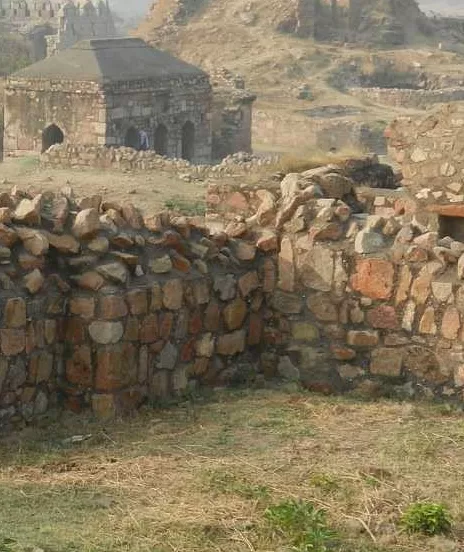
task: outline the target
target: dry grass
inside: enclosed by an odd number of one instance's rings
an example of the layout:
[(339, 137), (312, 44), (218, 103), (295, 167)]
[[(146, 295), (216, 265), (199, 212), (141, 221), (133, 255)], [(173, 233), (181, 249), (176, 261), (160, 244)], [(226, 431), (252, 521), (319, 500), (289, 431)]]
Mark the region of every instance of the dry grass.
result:
[[(38, 546), (47, 551), (111, 552), (116, 551), (147, 552), (243, 551), (269, 552), (289, 550), (288, 543), (270, 532), (264, 518), (265, 507), (285, 499), (305, 499), (327, 510), (329, 522), (340, 534), (336, 550), (346, 552), (450, 552), (463, 550), (464, 507), (463, 478), (464, 454), (464, 426), (462, 415), (438, 407), (387, 402), (366, 403), (281, 391), (221, 393), (206, 401), (182, 404), (165, 411), (146, 410), (135, 418), (104, 426), (85, 418), (66, 417), (44, 429), (27, 429), (0, 442), (0, 551), (2, 538), (14, 538), (18, 544), (5, 550), (26, 550), (28, 546)], [(453, 534), (449, 539), (412, 537), (400, 532), (397, 524), (401, 511), (412, 502), (424, 499), (443, 502), (450, 508), (454, 519)], [(92, 434), (91, 438), (74, 446), (62, 439), (77, 434)]]
[(312, 150), (301, 153), (291, 153), (283, 155), (275, 169), (286, 173), (298, 173), (324, 166), (330, 164), (341, 164), (351, 158), (358, 158), (363, 156), (367, 153), (360, 149), (352, 148), (350, 149), (342, 149), (336, 152), (332, 153), (319, 150)]

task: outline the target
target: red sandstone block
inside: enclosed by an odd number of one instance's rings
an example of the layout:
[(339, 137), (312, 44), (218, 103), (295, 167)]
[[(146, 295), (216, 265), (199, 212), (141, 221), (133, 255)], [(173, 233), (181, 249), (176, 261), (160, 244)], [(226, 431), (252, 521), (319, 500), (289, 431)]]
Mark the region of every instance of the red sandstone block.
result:
[(367, 297), (374, 299), (389, 299), (393, 293), (394, 273), (394, 269), (393, 264), (388, 261), (379, 259), (359, 259), (356, 263), (356, 271), (351, 279), (351, 283), (353, 290), (358, 292)]

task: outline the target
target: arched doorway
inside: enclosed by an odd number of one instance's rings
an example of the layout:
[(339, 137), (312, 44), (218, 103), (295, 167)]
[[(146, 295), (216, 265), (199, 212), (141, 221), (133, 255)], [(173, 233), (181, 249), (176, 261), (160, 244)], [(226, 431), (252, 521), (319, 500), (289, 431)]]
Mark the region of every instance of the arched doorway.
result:
[(168, 137), (168, 131), (165, 125), (159, 124), (156, 129), (154, 137), (154, 150), (160, 155), (165, 156), (167, 155)]
[(137, 150), (141, 149), (140, 148), (140, 136), (138, 130), (134, 127), (130, 127), (127, 131), (125, 137), (124, 145), (127, 147), (133, 148)]
[(51, 124), (43, 130), (42, 135), (42, 153), (48, 150), (51, 146), (55, 144), (59, 144), (63, 143), (64, 139), (64, 135), (61, 129), (55, 124)]
[(195, 128), (192, 122), (187, 121), (182, 128), (182, 158), (191, 162), (194, 158), (195, 144)]

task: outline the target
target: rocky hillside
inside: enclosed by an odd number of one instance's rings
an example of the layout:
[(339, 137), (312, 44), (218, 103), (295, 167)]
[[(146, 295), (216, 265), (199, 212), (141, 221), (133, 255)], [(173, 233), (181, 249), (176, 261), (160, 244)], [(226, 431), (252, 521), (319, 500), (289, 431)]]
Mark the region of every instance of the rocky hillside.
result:
[[(368, 86), (407, 87), (404, 76), (412, 74), (417, 83), (437, 81), (436, 75), (451, 75), (454, 83), (464, 75), (461, 55), (438, 50), (438, 42), (446, 42), (428, 29), (431, 23), (419, 9), (416, 0), (362, 0), (357, 16), (356, 41), (345, 45), (344, 35), (336, 32), (348, 29), (345, 8), (331, 15), (328, 2), (319, 15), (321, 23), (315, 26), (306, 0), (158, 0), (136, 33), (150, 42), (210, 71), (221, 66), (244, 76), (248, 87), (258, 95), (254, 120), (254, 148), (266, 151), (290, 151), (327, 146), (335, 135), (337, 144), (360, 146), (381, 139), (386, 123), (405, 109), (360, 100), (349, 93), (349, 88), (367, 82)], [(398, 43), (404, 40), (415, 44), (403, 49), (396, 47), (390, 51), (384, 46), (390, 42)], [(371, 39), (380, 37), (383, 45), (381, 50), (372, 51)], [(339, 28), (327, 25), (331, 17), (341, 17)], [(317, 40), (318, 34), (328, 32), (331, 40)], [(380, 80), (368, 75), (378, 76), (379, 67), (386, 67)]]

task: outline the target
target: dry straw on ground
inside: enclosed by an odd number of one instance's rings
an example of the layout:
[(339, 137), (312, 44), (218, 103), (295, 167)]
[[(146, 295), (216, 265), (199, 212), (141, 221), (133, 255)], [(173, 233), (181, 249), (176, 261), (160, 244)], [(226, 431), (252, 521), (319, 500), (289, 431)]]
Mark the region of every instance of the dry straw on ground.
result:
[[(208, 401), (190, 402), (163, 410), (148, 409), (139, 416), (104, 427), (87, 419), (68, 417), (44, 429), (32, 429), (4, 438), (0, 446), (0, 537), (18, 541), (11, 550), (25, 550), (27, 546), (38, 546), (47, 551), (111, 552), (116, 551), (147, 552), (246, 551), (269, 552), (290, 550), (287, 542), (270, 531), (264, 520), (265, 507), (287, 499), (305, 499), (327, 510), (329, 522), (340, 534), (335, 550), (346, 552), (394, 552), (458, 551), (463, 549), (464, 495), (463, 491), (464, 427), (462, 415), (437, 406), (381, 402), (369, 403), (279, 391), (259, 391), (216, 395)], [(397, 520), (409, 503), (420, 500), (438, 500), (448, 505), (454, 518), (454, 531), (450, 538), (424, 538), (401, 533)], [(93, 436), (73, 445), (68, 438), (76, 434)]]

